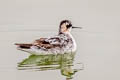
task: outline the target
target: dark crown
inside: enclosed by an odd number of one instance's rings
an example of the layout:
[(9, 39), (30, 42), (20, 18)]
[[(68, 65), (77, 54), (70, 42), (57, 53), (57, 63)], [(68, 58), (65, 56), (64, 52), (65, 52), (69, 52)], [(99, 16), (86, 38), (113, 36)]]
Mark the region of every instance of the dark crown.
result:
[(69, 24), (65, 27), (69, 28), (72, 27), (72, 24), (70, 20), (64, 20), (60, 22), (60, 26), (65, 23), (67, 23)]

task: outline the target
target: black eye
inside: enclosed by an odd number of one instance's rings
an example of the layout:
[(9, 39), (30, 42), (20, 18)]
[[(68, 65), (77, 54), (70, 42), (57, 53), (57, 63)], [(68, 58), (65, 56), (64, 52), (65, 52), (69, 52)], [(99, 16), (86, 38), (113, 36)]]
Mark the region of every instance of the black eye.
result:
[(73, 26), (70, 24), (66, 26), (68, 27), (66, 28), (69, 28)]

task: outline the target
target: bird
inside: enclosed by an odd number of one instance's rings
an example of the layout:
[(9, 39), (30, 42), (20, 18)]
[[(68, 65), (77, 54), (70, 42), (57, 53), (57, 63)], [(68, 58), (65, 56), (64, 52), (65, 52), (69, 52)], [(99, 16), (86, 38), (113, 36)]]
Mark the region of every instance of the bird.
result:
[(27, 52), (31, 54), (37, 55), (46, 54), (60, 54), (71, 53), (76, 52), (77, 48), (76, 42), (71, 33), (71, 30), (75, 28), (83, 29), (81, 28), (83, 27), (75, 27), (73, 26), (71, 21), (69, 20), (63, 20), (60, 22), (58, 34), (56, 35), (45, 38), (41, 38), (37, 39), (30, 43), (15, 43), (16, 46), (17, 44), (17, 49), (22, 51)]

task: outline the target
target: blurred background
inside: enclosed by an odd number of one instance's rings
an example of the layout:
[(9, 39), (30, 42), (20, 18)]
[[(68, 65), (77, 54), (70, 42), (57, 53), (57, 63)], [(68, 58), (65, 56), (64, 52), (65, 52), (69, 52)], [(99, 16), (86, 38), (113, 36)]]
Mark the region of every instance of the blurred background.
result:
[(75, 74), (74, 80), (111, 80), (115, 79), (116, 80), (120, 80), (119, 72), (120, 70), (120, 62), (119, 64), (120, 58), (119, 59), (120, 53), (120, 19), (120, 4), (119, 6), (120, 1), (118, 0), (1, 0), (0, 3), (0, 55), (0, 79), (3, 80), (35, 80), (33, 79), (40, 80), (40, 79), (47, 80), (65, 80), (65, 78), (59, 74), (61, 73), (57, 71), (38, 72), (24, 71), (19, 71), (16, 69), (17, 63), (28, 56), (29, 54), (16, 50), (14, 43), (19, 42), (31, 42), (35, 39), (37, 39), (41, 37), (47, 37), (50, 35), (54, 35), (58, 33), (58, 28), (60, 21), (66, 19), (71, 20), (74, 26), (81, 26), (84, 28), (81, 30), (73, 30), (72, 33), (76, 40), (78, 47), (77, 53), (75, 59), (75, 61), (82, 62), (84, 65), (84, 70), (81, 71)]

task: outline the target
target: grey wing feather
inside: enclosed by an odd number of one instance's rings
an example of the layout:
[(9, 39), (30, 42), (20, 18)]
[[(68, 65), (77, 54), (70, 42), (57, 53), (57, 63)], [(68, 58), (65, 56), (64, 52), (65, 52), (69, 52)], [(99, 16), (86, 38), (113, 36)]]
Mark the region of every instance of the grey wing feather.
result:
[(40, 48), (51, 49), (52, 48), (59, 47), (57, 46), (61, 47), (62, 43), (62, 39), (58, 36), (53, 36), (55, 37), (45, 38), (41, 38), (37, 40), (34, 42), (34, 46), (36, 46)]
[(48, 42), (53, 45), (62, 45), (63, 43), (63, 39), (62, 38), (58, 36), (54, 36), (54, 37), (49, 38), (44, 41)]

